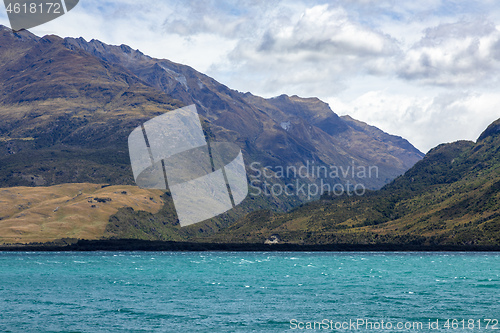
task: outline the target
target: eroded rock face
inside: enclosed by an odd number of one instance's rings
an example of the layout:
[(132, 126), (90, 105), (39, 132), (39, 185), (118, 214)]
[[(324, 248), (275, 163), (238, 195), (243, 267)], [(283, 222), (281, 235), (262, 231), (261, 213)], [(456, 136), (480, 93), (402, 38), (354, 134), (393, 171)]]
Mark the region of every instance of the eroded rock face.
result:
[(270, 245), (275, 244), (279, 244), (281, 241), (281, 239), (279, 235), (278, 234), (274, 234), (270, 236), (269, 237), (269, 238), (265, 240), (264, 244), (268, 244)]

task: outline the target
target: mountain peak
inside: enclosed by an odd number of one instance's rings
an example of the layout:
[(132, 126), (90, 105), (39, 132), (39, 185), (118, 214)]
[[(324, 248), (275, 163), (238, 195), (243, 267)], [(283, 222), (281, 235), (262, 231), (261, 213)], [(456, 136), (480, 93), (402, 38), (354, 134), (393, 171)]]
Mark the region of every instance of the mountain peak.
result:
[(13, 30), (6, 26), (2, 25), (0, 25), (0, 35), (3, 36), (8, 36), (16, 38), (17, 40), (24, 41), (37, 41), (41, 38), (24, 29), (23, 29), (19, 31), (15, 32)]
[(488, 126), (488, 128), (482, 133), (478, 139), (478, 142), (483, 140), (487, 138), (487, 137), (491, 137), (500, 135), (500, 119), (498, 119)]
[(59, 42), (63, 40), (61, 37), (54, 35), (45, 35), (38, 41), (41, 43), (50, 43)]

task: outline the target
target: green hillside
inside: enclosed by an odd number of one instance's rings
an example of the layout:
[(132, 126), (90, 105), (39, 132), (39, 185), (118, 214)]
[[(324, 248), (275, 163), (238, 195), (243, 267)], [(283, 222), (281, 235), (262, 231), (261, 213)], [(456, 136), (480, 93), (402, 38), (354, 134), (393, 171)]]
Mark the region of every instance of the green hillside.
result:
[(254, 242), (261, 243), (270, 237), (286, 243), (315, 244), (345, 243), (352, 244), (380, 244), (384, 243), (426, 245), (500, 245), (500, 119), (488, 127), (476, 143), (464, 141), (441, 145), (431, 150), (422, 161), (418, 162), (415, 166), (379, 191), (370, 192), (362, 196), (350, 195), (323, 195), (322, 200), (304, 205), (287, 214), (275, 214), (268, 211), (260, 211), (249, 215), (211, 239), (216, 242)]

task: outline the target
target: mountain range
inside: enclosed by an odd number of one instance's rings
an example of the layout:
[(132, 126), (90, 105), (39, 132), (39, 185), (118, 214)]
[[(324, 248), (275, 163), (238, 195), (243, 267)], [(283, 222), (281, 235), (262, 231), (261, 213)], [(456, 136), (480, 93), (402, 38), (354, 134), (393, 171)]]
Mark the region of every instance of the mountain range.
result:
[[(13, 188), (19, 188), (17, 200), (29, 198), (25, 205), (19, 204), (16, 209), (1, 209), (0, 226), (9, 235), (3, 238), (17, 241), (54, 239), (54, 234), (40, 235), (45, 223), (61, 223), (69, 231), (57, 236), (81, 238), (71, 224), (79, 215), (68, 204), (88, 189), (89, 184), (100, 184), (105, 195), (111, 199), (113, 186), (134, 186), (126, 140), (132, 130), (151, 118), (186, 105), (196, 104), (205, 134), (210, 140), (234, 142), (241, 147), (250, 177), (270, 170), (274, 173), (269, 182), (282, 188), (290, 186), (291, 177), (276, 177), (277, 168), (323, 167), (360, 168), (376, 167), (376, 177), (365, 177), (362, 184), (368, 189), (377, 190), (421, 160), (424, 155), (403, 138), (394, 136), (347, 116), (340, 117), (319, 99), (283, 95), (268, 99), (233, 90), (188, 66), (150, 57), (125, 45), (113, 46), (94, 40), (88, 42), (81, 38), (61, 38), (53, 35), (38, 37), (25, 30), (16, 33), (1, 25), (0, 33), (0, 120), (0, 186), (9, 190), (2, 192), (6, 196), (12, 195)], [(89, 208), (100, 211), (104, 205), (113, 205), (113, 209), (99, 215), (99, 227), (87, 238), (126, 237), (177, 239), (214, 234), (250, 212), (262, 209), (278, 212), (286, 211), (320, 196), (320, 192), (309, 195), (252, 195), (235, 209), (218, 217), (180, 231), (168, 190), (162, 197), (161, 217), (144, 224), (144, 211), (127, 204), (107, 201), (97, 205), (88, 197)], [(76, 188), (71, 184), (82, 184), (64, 207), (54, 206), (51, 212), (40, 212), (48, 203), (39, 197), (41, 192), (63, 199)], [(340, 172), (328, 179), (332, 186), (357, 178), (350, 172)], [(320, 178), (312, 173), (295, 185), (317, 184)], [(253, 187), (265, 190), (265, 185), (261, 182)], [(137, 193), (122, 188), (117, 192)], [(15, 223), (21, 220), (31, 228)]]
[[(233, 90), (188, 66), (150, 57), (125, 45), (113, 46), (94, 40), (88, 42), (81, 38), (39, 37), (25, 31), (14, 33), (6, 27), (0, 27), (0, 79), (0, 243), (46, 242), (61, 239), (132, 239), (233, 243), (342, 244), (495, 245), (500, 242), (500, 161), (500, 119), (488, 127), (475, 142), (463, 141), (440, 145), (424, 155), (405, 140), (347, 116), (340, 117), (319, 99), (283, 95), (272, 98), (265, 98)], [(340, 170), (333, 175), (324, 173), (331, 186), (362, 182), (363, 193), (348, 191), (311, 195), (251, 195), (237, 208), (216, 218), (188, 227), (180, 228), (169, 192), (138, 189), (134, 184), (127, 148), (127, 137), (133, 129), (148, 120), (169, 111), (192, 104), (197, 107), (205, 134), (210, 140), (235, 142), (243, 151), (251, 190), (265, 191), (261, 176), (270, 174), (268, 186), (296, 190), (302, 186), (318, 184), (324, 179), (311, 170)], [(359, 177), (359, 169), (376, 167), (376, 177)], [(307, 170), (307, 177), (285, 174), (283, 170), (300, 170), (301, 166)]]

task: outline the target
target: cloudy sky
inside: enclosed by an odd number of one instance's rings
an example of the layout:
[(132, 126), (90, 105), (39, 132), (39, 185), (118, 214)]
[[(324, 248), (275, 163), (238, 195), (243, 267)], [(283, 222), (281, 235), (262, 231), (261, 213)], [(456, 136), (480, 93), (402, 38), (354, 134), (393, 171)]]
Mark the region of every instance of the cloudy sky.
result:
[[(306, 97), (316, 96), (328, 103), (339, 116), (347, 114), (394, 134), (402, 136), (424, 152), (440, 143), (462, 139), (475, 140), (488, 124), (500, 117), (500, 3), (495, 0), (419, 0), (348, 0), (330, 1), (308, 0), (214, 0), (210, 1), (188, 0), (80, 0), (79, 5), (65, 16), (30, 30), (37, 35), (53, 34), (99, 40), (111, 44), (126, 44), (149, 55), (189, 65), (234, 89), (267, 97), (285, 94)], [(0, 23), (9, 26), (4, 7), (0, 12)]]

